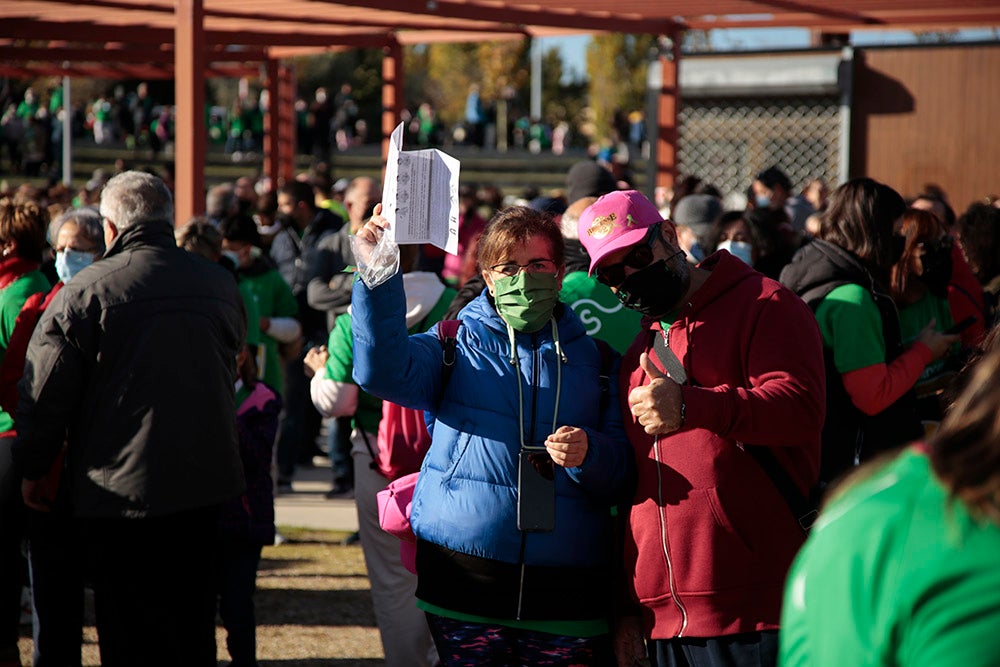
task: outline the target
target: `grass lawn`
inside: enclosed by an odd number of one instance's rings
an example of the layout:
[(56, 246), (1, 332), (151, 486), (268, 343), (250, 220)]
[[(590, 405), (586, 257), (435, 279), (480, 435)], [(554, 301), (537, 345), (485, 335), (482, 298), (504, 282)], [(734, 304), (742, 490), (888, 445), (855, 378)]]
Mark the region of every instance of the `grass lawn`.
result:
[[(383, 664), (381, 647), (370, 600), (369, 587), (362, 551), (358, 544), (345, 546), (341, 543), (347, 533), (280, 527), (287, 541), (281, 545), (265, 548), (258, 573), (258, 590), (256, 595), (258, 658), (261, 667), (375, 667)], [(96, 631), (93, 624), (92, 605), (88, 598), (87, 625), (84, 629), (83, 666), (100, 666)], [(31, 665), (32, 644), (30, 625), (24, 625), (20, 645), (23, 665)], [(220, 625), (217, 629), (218, 658), (222, 666), (228, 663), (228, 654), (225, 648), (225, 632)]]

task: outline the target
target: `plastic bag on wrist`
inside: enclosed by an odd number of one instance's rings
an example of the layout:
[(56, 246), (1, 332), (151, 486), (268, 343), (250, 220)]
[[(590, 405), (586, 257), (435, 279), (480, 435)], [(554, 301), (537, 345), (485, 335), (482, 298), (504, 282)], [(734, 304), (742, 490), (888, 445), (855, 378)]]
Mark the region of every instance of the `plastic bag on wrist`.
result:
[(382, 233), (377, 243), (373, 244), (355, 235), (350, 236), (351, 247), (357, 264), (357, 272), (367, 287), (372, 290), (386, 281), (398, 271), (399, 265), (399, 248), (389, 234)]

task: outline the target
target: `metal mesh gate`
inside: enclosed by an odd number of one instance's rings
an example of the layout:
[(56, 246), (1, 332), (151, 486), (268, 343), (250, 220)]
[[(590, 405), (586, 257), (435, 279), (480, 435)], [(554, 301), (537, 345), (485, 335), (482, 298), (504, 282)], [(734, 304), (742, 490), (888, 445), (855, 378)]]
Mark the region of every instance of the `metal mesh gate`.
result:
[(756, 173), (775, 164), (787, 174), (797, 193), (811, 178), (823, 178), (831, 188), (838, 183), (840, 169), (841, 120), (837, 96), (818, 97), (744, 98), (696, 98), (683, 100), (680, 116), (681, 121), (678, 156), (680, 176), (695, 175), (716, 186), (724, 193), (726, 208), (742, 208), (746, 202), (745, 192)]

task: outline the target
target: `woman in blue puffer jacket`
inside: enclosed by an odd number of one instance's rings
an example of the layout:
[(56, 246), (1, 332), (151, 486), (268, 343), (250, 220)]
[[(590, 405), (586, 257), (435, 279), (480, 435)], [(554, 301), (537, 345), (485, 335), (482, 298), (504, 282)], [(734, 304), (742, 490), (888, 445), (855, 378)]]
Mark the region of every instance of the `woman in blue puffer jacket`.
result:
[[(352, 306), (356, 382), (368, 392), (390, 401), (427, 412), (433, 442), (422, 466), (414, 497), (411, 521), (417, 538), (418, 604), (426, 613), (443, 666), (481, 664), (599, 665), (611, 663), (608, 620), (611, 601), (613, 551), (612, 508), (631, 488), (634, 461), (623, 429), (616, 380), (618, 360), (601, 351), (572, 310), (557, 300), (564, 272), (564, 245), (559, 226), (546, 214), (514, 206), (495, 215), (478, 244), (478, 261), (488, 288), (461, 311), (453, 370), (443, 378), (444, 351), (435, 331), (407, 336), (402, 278), (398, 273), (372, 289), (359, 279), (354, 286)], [(378, 211), (358, 236), (363, 243), (375, 244), (388, 224)]]

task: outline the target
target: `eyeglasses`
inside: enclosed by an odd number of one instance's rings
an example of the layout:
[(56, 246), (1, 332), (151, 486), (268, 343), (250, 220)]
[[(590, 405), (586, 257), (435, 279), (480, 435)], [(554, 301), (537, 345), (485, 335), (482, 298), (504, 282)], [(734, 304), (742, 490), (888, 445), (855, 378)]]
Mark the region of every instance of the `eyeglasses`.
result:
[(529, 273), (557, 273), (557, 268), (555, 262), (549, 259), (536, 259), (522, 265), (515, 262), (510, 262), (500, 263), (489, 267), (490, 271), (501, 274), (508, 277), (513, 276), (523, 270)]
[(652, 248), (655, 239), (659, 237), (660, 223), (651, 226), (642, 242), (634, 246), (623, 258), (620, 262), (598, 267), (595, 272), (597, 280), (606, 285), (616, 287), (622, 284), (626, 278), (625, 268), (641, 269), (647, 267), (654, 259)]

